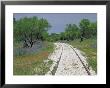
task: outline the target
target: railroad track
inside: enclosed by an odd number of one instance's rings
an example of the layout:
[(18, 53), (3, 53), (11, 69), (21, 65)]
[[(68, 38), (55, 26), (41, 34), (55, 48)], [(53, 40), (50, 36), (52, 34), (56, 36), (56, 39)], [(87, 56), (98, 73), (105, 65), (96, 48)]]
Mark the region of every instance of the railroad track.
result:
[(88, 75), (92, 75), (91, 74), (89, 71), (88, 67), (86, 67), (86, 66), (83, 62), (78, 54), (73, 47), (70, 46), (76, 54), (77, 55), (79, 59), (86, 71)]
[[(57, 43), (57, 47), (58, 46), (56, 50), (57, 53), (52, 55), (55, 55), (51, 57), (54, 57), (54, 58), (52, 58), (51, 58), (54, 62), (54, 63), (50, 71), (49, 70), (49, 74), (54, 75), (93, 75), (93, 73), (94, 75), (93, 70), (91, 74), (91, 69), (88, 68), (88, 63), (87, 65), (86, 58), (85, 60), (81, 54), (80, 56), (80, 52), (76, 50), (70, 45), (66, 43)], [(57, 54), (57, 58), (56, 56)], [(55, 58), (55, 62), (54, 59)]]
[(58, 59), (60, 59), (56, 62), (57, 64), (56, 65), (51, 72), (53, 76), (54, 75), (55, 75), (57, 69), (60, 61), (61, 59), (62, 54), (63, 50), (63, 48), (61, 44), (62, 50), (60, 56)]

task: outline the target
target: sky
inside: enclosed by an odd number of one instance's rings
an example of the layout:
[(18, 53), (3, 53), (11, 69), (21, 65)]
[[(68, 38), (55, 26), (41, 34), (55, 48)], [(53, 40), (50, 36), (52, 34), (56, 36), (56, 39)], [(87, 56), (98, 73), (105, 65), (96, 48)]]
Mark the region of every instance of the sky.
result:
[(66, 24), (74, 24), (78, 25), (81, 20), (84, 19), (88, 19), (92, 22), (96, 22), (97, 20), (97, 14), (95, 13), (14, 13), (14, 17), (17, 21), (18, 20), (24, 17), (30, 17), (37, 16), (39, 18), (43, 18), (47, 19), (51, 26), (52, 26), (49, 30), (48, 32), (51, 33), (58, 33), (66, 31), (65, 30)]

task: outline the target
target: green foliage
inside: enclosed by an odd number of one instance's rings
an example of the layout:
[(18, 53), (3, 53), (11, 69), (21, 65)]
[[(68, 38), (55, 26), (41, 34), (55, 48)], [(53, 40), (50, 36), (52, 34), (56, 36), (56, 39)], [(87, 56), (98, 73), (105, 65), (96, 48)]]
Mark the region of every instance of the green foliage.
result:
[(65, 32), (61, 32), (60, 35), (60, 40), (66, 40), (66, 33)]
[(75, 24), (67, 24), (65, 28), (65, 31), (60, 33), (61, 34), (51, 33), (51, 34), (48, 39), (48, 41), (52, 41), (67, 40), (68, 41), (76, 39), (82, 38), (83, 41), (83, 38), (89, 38), (96, 37), (97, 33), (97, 23), (95, 22), (91, 22), (87, 19), (82, 19), (79, 24), (79, 26), (78, 26)]
[(89, 28), (89, 33), (88, 33), (90, 36), (91, 37), (95, 36), (96, 38), (97, 34), (97, 23), (96, 22), (94, 23), (90, 23)]
[(75, 24), (67, 24), (65, 28), (65, 31), (58, 34), (56, 33), (51, 33), (49, 36), (48, 34), (47, 41), (53, 41), (51, 42), (63, 40), (66, 41), (64, 40), (68, 41), (76, 39), (82, 38), (82, 42), (84, 37), (85, 38), (87, 39), (90, 38), (95, 38), (97, 34), (97, 23), (95, 22), (91, 22), (87, 19), (82, 19), (79, 24), (79, 26), (78, 26)]
[(50, 38), (51, 36), (51, 41), (58, 41), (60, 39), (60, 35), (55, 33), (51, 33)]
[(53, 41), (65, 40), (69, 40), (67, 41), (72, 40), (82, 38), (83, 41), (83, 38), (89, 38), (96, 37), (97, 33), (97, 23), (95, 22), (90, 22), (90, 20), (86, 19), (82, 19), (79, 24), (79, 26), (78, 26), (75, 24), (67, 24), (65, 28), (65, 31), (58, 34), (56, 33), (52, 33), (50, 34), (47, 32), (50, 27), (51, 27), (47, 20), (43, 18), (39, 18), (35, 17), (29, 18), (25, 17), (19, 20), (15, 21), (15, 18), (14, 21), (14, 41), (18, 41), (16, 42), (23, 41), (24, 43), (24, 48), (25, 46), (28, 47), (32, 47), (32, 46), (34, 43), (35, 42), (38, 40), (43, 40), (50, 41), (54, 42)]
[(78, 25), (72, 24), (67, 24), (66, 29), (65, 27), (65, 31), (66, 39), (69, 40), (73, 40), (77, 38), (79, 38), (79, 36), (80, 32), (78, 27), (76, 26)]
[(85, 19), (81, 20), (79, 25), (81, 30), (81, 35), (86, 38), (88, 37), (88, 33), (90, 21), (88, 19)]
[(13, 40), (18, 41), (24, 41), (24, 45), (27, 46), (31, 46), (32, 48), (32, 46), (36, 40), (43, 40), (46, 38), (44, 37), (48, 35), (48, 33), (47, 32), (49, 27), (51, 27), (47, 20), (42, 18), (40, 19), (39, 19), (36, 17), (29, 18), (25, 17), (19, 20), (15, 21), (14, 22), (14, 37), (15, 39)]
[(85, 19), (81, 20), (79, 25), (80, 29), (81, 36), (85, 38), (92, 38), (90, 37), (96, 36), (97, 30), (97, 24), (95, 23), (90, 22), (88, 19)]

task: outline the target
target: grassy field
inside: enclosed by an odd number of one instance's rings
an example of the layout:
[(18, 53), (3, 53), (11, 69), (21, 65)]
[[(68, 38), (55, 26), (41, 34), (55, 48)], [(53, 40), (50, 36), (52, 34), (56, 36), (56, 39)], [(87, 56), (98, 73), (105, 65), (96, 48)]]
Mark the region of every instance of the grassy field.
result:
[(48, 42), (44, 42), (44, 46), (45, 45), (38, 53), (35, 53), (27, 55), (23, 55), (14, 57), (13, 62), (13, 71), (14, 69), (13, 74), (16, 75), (36, 75), (34, 74), (39, 75), (45, 75), (45, 73), (49, 71), (50, 66), (52, 65), (52, 61), (50, 60), (48, 60), (48, 55), (53, 52), (53, 47), (54, 49), (53, 43)]
[(89, 67), (90, 65), (97, 74), (97, 40), (95, 39), (86, 39), (82, 42), (79, 41), (81, 40), (76, 40), (69, 42), (70, 44), (82, 51), (85, 52), (86, 57), (87, 55), (87, 60), (89, 65)]

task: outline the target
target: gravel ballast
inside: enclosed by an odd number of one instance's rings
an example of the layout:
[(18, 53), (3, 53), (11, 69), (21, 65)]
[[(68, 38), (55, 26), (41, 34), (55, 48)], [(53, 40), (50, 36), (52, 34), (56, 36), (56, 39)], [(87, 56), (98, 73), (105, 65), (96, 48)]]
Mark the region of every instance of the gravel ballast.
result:
[[(90, 66), (89, 67), (87, 62), (86, 60), (87, 58), (82, 55), (80, 50), (77, 49), (70, 45), (66, 43), (62, 43), (58, 42), (60, 43), (54, 43), (55, 47), (55, 51), (49, 56), (49, 60), (50, 58), (53, 62), (53, 64), (50, 69), (50, 71), (45, 75), (88, 75), (88, 73), (89, 72), (90, 74), (89, 75), (95, 75), (95, 70), (94, 72)], [(80, 60), (79, 58), (80, 56)], [(87, 73), (87, 69), (88, 71)]]

